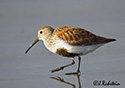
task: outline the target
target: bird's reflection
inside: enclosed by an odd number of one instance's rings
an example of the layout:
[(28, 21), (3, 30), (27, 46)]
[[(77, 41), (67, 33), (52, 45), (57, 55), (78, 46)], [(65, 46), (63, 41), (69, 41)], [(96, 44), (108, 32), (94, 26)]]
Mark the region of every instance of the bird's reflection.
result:
[[(58, 81), (62, 83), (64, 83), (68, 85), (72, 86), (72, 88), (76, 88), (76, 87), (75, 83), (73, 83), (66, 81), (60, 77), (58, 76), (54, 77), (50, 77), (50, 78)], [(79, 87), (77, 88), (81, 88), (80, 77), (80, 75), (76, 75), (77, 77), (78, 85)]]

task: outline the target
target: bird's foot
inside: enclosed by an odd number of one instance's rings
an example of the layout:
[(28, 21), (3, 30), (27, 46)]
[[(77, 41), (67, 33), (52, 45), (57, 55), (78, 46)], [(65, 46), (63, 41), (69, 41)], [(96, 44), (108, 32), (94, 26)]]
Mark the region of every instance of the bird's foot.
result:
[(80, 75), (82, 73), (80, 71), (76, 71), (76, 72), (65, 73), (65, 75)]

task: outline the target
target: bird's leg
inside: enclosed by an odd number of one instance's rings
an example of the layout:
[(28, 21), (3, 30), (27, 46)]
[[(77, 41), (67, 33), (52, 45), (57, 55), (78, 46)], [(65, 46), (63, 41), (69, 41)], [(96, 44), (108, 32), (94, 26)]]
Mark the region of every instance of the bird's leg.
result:
[(63, 66), (60, 67), (55, 69), (51, 70), (52, 73), (58, 71), (62, 70), (66, 67), (73, 65), (75, 63), (74, 58), (72, 58), (72, 62), (70, 64)]
[(79, 55), (78, 60), (78, 64), (77, 71), (79, 74), (80, 70), (80, 66), (81, 58)]
[(78, 56), (78, 64), (77, 71), (75, 72), (66, 73), (66, 75), (73, 75), (81, 73), (80, 72), (80, 66), (81, 58), (82, 57)]

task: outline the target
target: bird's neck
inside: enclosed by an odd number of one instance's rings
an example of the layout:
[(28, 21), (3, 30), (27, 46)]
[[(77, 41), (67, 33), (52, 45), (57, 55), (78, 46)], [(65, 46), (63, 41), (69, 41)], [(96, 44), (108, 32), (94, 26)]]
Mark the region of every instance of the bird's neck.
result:
[(45, 47), (49, 49), (51, 46), (52, 45), (52, 41), (53, 41), (51, 37), (52, 37), (52, 35), (53, 31), (51, 31), (48, 33), (47, 34), (44, 39), (43, 41), (45, 46)]

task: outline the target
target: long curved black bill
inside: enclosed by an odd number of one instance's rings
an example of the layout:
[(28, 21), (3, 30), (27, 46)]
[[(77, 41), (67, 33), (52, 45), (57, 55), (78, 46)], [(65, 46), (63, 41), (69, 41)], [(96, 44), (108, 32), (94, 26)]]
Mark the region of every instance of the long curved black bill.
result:
[(25, 52), (25, 55), (36, 43), (40, 40), (38, 38), (33, 41), (33, 42)]

